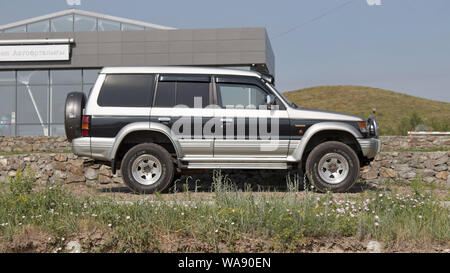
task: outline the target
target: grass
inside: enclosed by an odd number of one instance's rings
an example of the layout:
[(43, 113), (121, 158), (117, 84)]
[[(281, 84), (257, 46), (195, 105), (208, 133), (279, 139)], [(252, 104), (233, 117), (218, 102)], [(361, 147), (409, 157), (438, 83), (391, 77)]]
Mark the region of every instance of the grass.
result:
[(377, 120), (379, 121), (381, 134), (386, 135), (393, 135), (397, 134), (402, 125), (402, 120), (409, 119), (413, 112), (417, 113), (427, 126), (432, 127), (432, 125), (440, 127), (449, 125), (450, 115), (450, 103), (430, 100), (385, 90), (381, 89), (359, 86), (320, 86), (283, 93), (288, 99), (302, 107), (342, 112), (357, 115), (366, 118), (372, 113), (371, 108), (377, 108)]
[[(31, 174), (19, 172), (0, 192), (0, 251), (26, 251), (30, 244), (20, 244), (21, 240), (34, 238), (36, 246), (39, 242), (44, 246), (40, 251), (63, 251), (67, 240), (76, 239), (82, 242), (84, 252), (143, 252), (188, 251), (210, 252), (229, 251), (260, 251), (293, 252), (299, 251), (313, 238), (355, 237), (360, 240), (369, 239), (381, 240), (389, 246), (406, 242), (418, 245), (435, 243), (448, 244), (450, 238), (449, 209), (441, 206), (431, 191), (426, 191), (420, 180), (413, 182), (410, 194), (402, 194), (392, 191), (365, 192), (357, 197), (347, 196), (338, 200), (332, 193), (320, 194), (305, 190), (301, 197), (297, 191), (299, 184), (292, 180), (287, 181), (289, 190), (285, 198), (238, 191), (231, 182), (219, 172), (215, 172), (213, 179), (215, 199), (210, 202), (191, 198), (188, 191), (184, 202), (175, 199), (170, 202), (158, 198), (152, 202), (121, 203), (111, 198), (90, 197), (80, 198), (56, 185), (50, 185), (40, 188), (35, 186)], [(248, 246), (242, 247), (242, 241), (253, 242)]]

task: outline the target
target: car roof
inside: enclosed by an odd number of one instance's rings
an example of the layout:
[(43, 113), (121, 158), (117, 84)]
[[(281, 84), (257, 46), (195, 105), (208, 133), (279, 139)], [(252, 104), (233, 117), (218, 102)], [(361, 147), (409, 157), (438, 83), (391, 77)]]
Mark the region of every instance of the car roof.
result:
[(153, 74), (158, 73), (163, 74), (205, 74), (226, 75), (249, 76), (261, 78), (261, 74), (255, 71), (232, 69), (209, 67), (180, 66), (150, 66), (148, 67), (106, 67), (102, 69), (100, 73), (107, 74), (129, 74), (133, 73), (146, 74), (146, 73)]

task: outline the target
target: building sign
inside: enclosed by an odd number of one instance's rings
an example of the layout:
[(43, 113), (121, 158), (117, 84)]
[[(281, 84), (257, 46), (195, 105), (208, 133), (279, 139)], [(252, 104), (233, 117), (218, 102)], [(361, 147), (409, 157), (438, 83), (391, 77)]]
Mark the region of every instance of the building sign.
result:
[(69, 53), (70, 49), (69, 44), (59, 44), (57, 45), (0, 45), (0, 62), (28, 61), (60, 61), (69, 60)]

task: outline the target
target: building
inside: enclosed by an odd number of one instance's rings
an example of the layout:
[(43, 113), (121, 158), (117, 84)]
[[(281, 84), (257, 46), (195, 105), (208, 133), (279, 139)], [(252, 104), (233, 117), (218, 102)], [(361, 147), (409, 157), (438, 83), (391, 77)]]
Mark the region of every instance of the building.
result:
[(225, 66), (252, 69), (274, 75), (274, 56), (265, 28), (182, 29), (176, 29), (169, 27), (86, 11), (71, 9), (0, 26), (0, 135), (22, 136), (41, 135), (59, 136), (64, 134), (63, 114), (66, 95), (73, 91), (82, 91), (88, 94), (101, 68), (107, 66), (197, 65), (206, 66)]

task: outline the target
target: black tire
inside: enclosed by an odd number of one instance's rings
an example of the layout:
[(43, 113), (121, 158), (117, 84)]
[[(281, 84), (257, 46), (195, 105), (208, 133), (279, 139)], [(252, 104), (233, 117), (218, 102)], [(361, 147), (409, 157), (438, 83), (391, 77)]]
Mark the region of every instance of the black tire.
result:
[[(132, 191), (140, 193), (146, 193), (163, 192), (171, 183), (173, 181), (175, 169), (171, 156), (168, 151), (159, 145), (151, 143), (142, 143), (144, 144), (139, 144), (130, 149), (125, 155), (121, 164), (121, 170), (124, 182)], [(150, 156), (158, 160), (160, 164), (154, 164), (159, 166), (160, 171), (160, 175), (155, 182), (151, 182), (151, 184), (144, 184), (139, 182), (136, 177), (140, 175), (135, 171), (133, 176), (133, 164), (137, 164), (140, 158)], [(145, 180), (144, 176), (139, 179)]]
[[(344, 192), (350, 189), (355, 184), (359, 177), (360, 167), (359, 158), (353, 149), (344, 143), (336, 141), (328, 141), (316, 146), (309, 155), (306, 162), (306, 174), (309, 182), (313, 184), (317, 190), (324, 192), (328, 191), (337, 192)], [(348, 169), (345, 173), (345, 162), (347, 162)], [(319, 164), (322, 165), (319, 171)], [(329, 179), (331, 181), (326, 181), (325, 179)], [(325, 163), (328, 165), (324, 167)]]
[(65, 103), (64, 114), (65, 118), (64, 120), (65, 130), (66, 136), (68, 141), (71, 142), (74, 138), (81, 137), (81, 126), (83, 110), (86, 102), (86, 98), (83, 92), (70, 92), (67, 96)]

